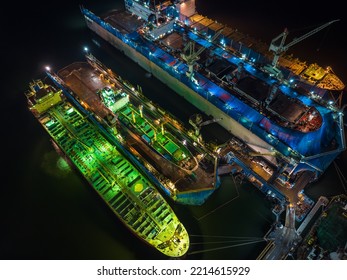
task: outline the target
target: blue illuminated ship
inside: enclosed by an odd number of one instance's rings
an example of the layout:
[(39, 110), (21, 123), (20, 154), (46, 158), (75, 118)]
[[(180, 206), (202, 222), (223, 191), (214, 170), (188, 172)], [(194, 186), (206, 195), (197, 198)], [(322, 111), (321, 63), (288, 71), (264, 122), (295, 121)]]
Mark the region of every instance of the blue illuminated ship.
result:
[[(240, 37), (241, 33), (236, 30), (198, 14), (195, 7), (195, 0), (165, 1), (125, 0), (125, 10), (113, 10), (100, 17), (83, 7), (81, 9), (89, 29), (117, 48), (206, 114), (220, 120), (219, 123), (246, 146), (248, 151), (253, 151), (245, 155), (251, 164), (260, 164), (271, 176), (265, 180), (255, 167), (245, 175), (262, 186), (270, 182), (286, 188), (291, 186), (307, 170), (316, 180), (345, 148), (343, 121), (343, 114), (338, 104), (339, 97), (331, 96), (344, 88), (344, 84), (329, 70), (324, 71), (315, 64), (305, 68), (302, 64), (289, 63), (290, 58), (280, 56), (290, 44), (284, 45), (286, 31), (274, 39), (268, 52), (260, 52), (261, 46), (244, 41), (249, 39)], [(332, 21), (310, 32), (313, 34), (336, 21)], [(270, 50), (275, 53), (272, 61), (269, 56)], [(264, 157), (265, 167), (257, 157)], [(235, 153), (230, 152), (228, 158), (235, 158)]]

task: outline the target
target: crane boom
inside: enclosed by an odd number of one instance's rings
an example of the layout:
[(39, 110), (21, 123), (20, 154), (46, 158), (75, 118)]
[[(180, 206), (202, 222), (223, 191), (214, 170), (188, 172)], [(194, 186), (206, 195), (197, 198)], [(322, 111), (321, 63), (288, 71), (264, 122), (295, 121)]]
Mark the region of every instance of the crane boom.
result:
[(223, 119), (221, 118), (216, 118), (214, 119), (208, 120), (201, 123), (199, 125), (200, 128), (203, 126), (213, 123), (217, 122)]
[[(274, 51), (274, 57), (272, 63), (272, 67), (276, 67), (280, 56), (292, 46), (296, 44), (314, 34), (328, 26), (337, 21), (340, 19), (336, 19), (326, 23), (314, 29), (298, 38), (295, 39), (286, 45), (284, 45), (286, 37), (287, 37), (288, 33), (289, 33), (287, 29), (286, 29), (279, 35), (272, 40), (269, 49), (270, 51)], [(281, 39), (281, 41), (279, 45), (276, 44), (279, 39)]]
[(202, 121), (202, 116), (199, 114), (194, 114), (196, 115), (192, 115), (189, 119), (189, 123), (194, 127), (195, 131), (195, 135), (198, 136), (200, 135), (200, 131), (201, 127), (209, 124), (217, 122), (223, 119), (221, 118), (214, 118), (210, 120)]
[[(199, 59), (199, 55), (208, 47), (206, 46), (202, 46), (196, 51), (194, 51), (195, 47), (195, 41), (189, 41), (185, 47), (184, 48), (182, 53), (181, 54), (182, 59), (187, 63), (189, 69), (187, 73), (190, 77), (193, 71), (193, 66), (196, 60), (197, 61)], [(214, 36), (210, 39), (209, 40), (210, 43), (214, 42), (222, 32), (223, 30), (224, 29), (220, 29), (219, 31), (214, 34)]]

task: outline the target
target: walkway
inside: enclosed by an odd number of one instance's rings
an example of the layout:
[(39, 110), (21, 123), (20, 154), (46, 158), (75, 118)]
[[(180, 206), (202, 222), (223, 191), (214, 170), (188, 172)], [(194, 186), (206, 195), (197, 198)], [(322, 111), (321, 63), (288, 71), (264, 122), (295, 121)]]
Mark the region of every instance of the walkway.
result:
[(297, 232), (300, 236), (301, 234), (309, 223), (318, 210), (322, 205), (326, 206), (328, 204), (329, 200), (325, 197), (321, 196), (318, 200), (314, 207), (311, 210), (304, 220), (301, 224), (299, 228), (298, 227)]

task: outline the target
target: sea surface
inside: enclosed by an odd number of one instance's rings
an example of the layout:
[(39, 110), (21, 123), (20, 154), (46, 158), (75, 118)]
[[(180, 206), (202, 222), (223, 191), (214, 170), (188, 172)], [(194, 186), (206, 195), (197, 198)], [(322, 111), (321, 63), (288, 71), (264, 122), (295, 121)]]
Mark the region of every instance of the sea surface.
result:
[[(107, 66), (135, 85), (141, 85), (144, 94), (186, 123), (191, 115), (199, 111), (154, 78), (147, 78), (144, 70), (119, 52), (94, 36), (87, 28), (79, 9), (79, 3), (98, 13), (122, 6), (122, 0), (92, 1), (57, 1), (53, 4), (45, 5), (29, 1), (14, 8), (1, 19), (4, 30), (1, 47), (3, 59), (1, 112), (2, 122), (2, 168), (1, 199), (1, 212), (0, 259), (16, 260), (21, 259), (51, 260), (100, 259), (121, 260), (166, 259), (132, 235), (80, 175), (65, 166), (46, 133), (27, 108), (24, 94), (30, 81), (44, 76), (44, 66), (49, 65), (54, 72), (73, 62), (84, 60), (83, 47), (87, 46), (94, 55)], [(170, 203), (190, 233), (192, 246), (186, 259), (255, 259), (266, 243), (260, 239), (266, 234), (275, 218), (271, 211), (272, 203), (258, 190), (248, 183), (238, 184), (229, 176), (221, 177), (222, 185), (203, 206), (186, 206)], [(299, 36), (323, 23), (338, 18), (342, 19), (327, 30), (320, 31), (320, 36), (314, 36), (299, 43), (291, 49), (295, 55), (308, 62), (316, 62), (320, 65), (330, 65), (343, 81), (347, 83), (347, 57), (344, 50), (347, 42), (341, 27), (347, 24), (339, 4), (332, 3), (327, 7), (318, 7), (319, 13), (312, 7), (302, 7), (299, 1), (292, 2), (285, 8), (272, 7), (259, 1), (232, 2), (231, 8), (226, 8), (229, 1), (214, 0), (212, 5), (205, 1), (197, 1), (197, 7), (200, 14), (238, 28), (242, 32), (268, 42), (286, 28), (298, 31)], [(315, 201), (321, 194), (329, 197), (346, 192), (337, 174), (335, 164), (332, 164), (318, 181), (308, 185), (305, 191)], [(228, 134), (216, 123), (203, 128), (202, 133), (206, 140), (222, 142), (228, 139)], [(346, 175), (347, 156), (345, 152), (334, 161)], [(92, 39), (98, 40), (100, 47), (94, 43)]]

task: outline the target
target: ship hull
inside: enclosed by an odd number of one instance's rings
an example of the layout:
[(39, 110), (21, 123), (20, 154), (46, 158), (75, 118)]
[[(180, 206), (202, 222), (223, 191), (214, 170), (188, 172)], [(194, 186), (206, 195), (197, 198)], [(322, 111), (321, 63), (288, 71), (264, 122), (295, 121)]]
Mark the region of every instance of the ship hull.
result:
[[(169, 257), (180, 257), (184, 256), (189, 247), (189, 237), (187, 231), (180, 222), (170, 206), (143, 173), (134, 165), (133, 161), (123, 150), (121, 145), (113, 138), (105, 130), (73, 97), (60, 82), (60, 78), (52, 74), (48, 73), (49, 78), (61, 89), (66, 98), (57, 103), (52, 104), (39, 114), (34, 115), (59, 149), (93, 188), (123, 224), (137, 237), (148, 245)], [(52, 92), (48, 92), (43, 98), (51, 100)], [(28, 99), (33, 99), (33, 94), (29, 94)], [(37, 86), (33, 86), (36, 92), (38, 91)], [(29, 105), (30, 111), (33, 106)]]

